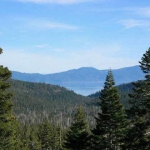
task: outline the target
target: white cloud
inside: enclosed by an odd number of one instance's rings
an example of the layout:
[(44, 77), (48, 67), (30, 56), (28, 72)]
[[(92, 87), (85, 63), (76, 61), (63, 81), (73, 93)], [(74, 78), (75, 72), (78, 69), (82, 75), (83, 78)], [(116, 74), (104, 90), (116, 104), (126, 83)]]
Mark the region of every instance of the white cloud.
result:
[(145, 7), (147, 8), (141, 8), (139, 14), (141, 14), (147, 17), (150, 17), (150, 7)]
[(91, 9), (91, 11), (106, 12), (117, 12), (115, 11), (119, 12), (117, 11), (128, 12), (131, 16), (131, 12), (133, 16), (133, 14), (139, 15), (145, 17), (150, 17), (150, 7), (122, 7), (120, 8), (99, 8)]
[(88, 2), (95, 1), (93, 0), (17, 0), (15, 1), (26, 2), (39, 3), (51, 3), (64, 4), (68, 4), (77, 3)]
[(25, 33), (29, 31), (29, 29), (33, 30), (42, 29), (42, 30), (45, 29), (43, 30), (48, 29), (56, 29), (71, 30), (78, 30), (79, 28), (78, 26), (72, 25), (65, 23), (58, 22), (52, 21), (48, 19), (42, 18), (38, 18), (26, 17), (23, 17), (19, 18), (15, 18), (16, 21), (21, 25), (21, 29), (20, 32)]
[(35, 45), (36, 48), (47, 48), (48, 46), (48, 44), (42, 44), (38, 45)]
[(27, 22), (27, 26), (32, 28), (33, 29), (37, 29), (35, 28), (42, 29), (58, 29), (73, 30), (77, 30), (78, 28), (79, 27), (67, 24), (52, 22), (47, 20), (41, 19), (35, 19), (33, 20), (28, 20)]
[[(126, 30), (127, 29), (135, 27), (143, 27), (147, 29), (148, 31), (150, 27), (150, 19), (149, 21), (150, 13), (150, 7), (122, 7), (120, 8), (102, 8), (94, 9), (91, 11), (104, 12), (114, 13), (118, 12), (117, 13), (121, 14), (121, 18), (126, 17), (124, 18), (131, 17), (129, 18), (127, 19), (121, 19), (120, 21), (116, 21), (116, 19), (115, 18), (111, 20), (109, 19), (110, 22), (116, 22), (125, 26)], [(132, 19), (129, 19), (131, 18), (132, 17)]]
[(65, 51), (64, 49), (58, 48), (54, 49), (56, 48), (51, 49), (51, 50), (57, 53), (61, 53)]
[(127, 9), (127, 10), (133, 11), (134, 13), (139, 15), (143, 17), (150, 17), (150, 7), (136, 7)]
[(40, 25), (42, 26), (40, 27), (44, 26), (42, 27), (49, 28), (61, 28), (66, 29), (73, 30), (77, 29), (77, 27), (65, 24), (57, 23), (47, 22), (46, 24), (46, 21), (44, 25), (44, 23)]
[(129, 19), (124, 19), (126, 20), (122, 20), (118, 22), (126, 27), (124, 28), (130, 29), (128, 28), (139, 27), (148, 27), (149, 29), (150, 25), (150, 22), (147, 20), (143, 20)]
[(64, 52), (64, 49), (58, 48), (52, 48), (54, 47), (47, 45), (49, 44), (41, 44), (33, 46), (39, 49), (47, 49), (51, 52), (54, 52), (59, 53)]
[(13, 49), (9, 49), (5, 48), (5, 52), (1, 55), (0, 64), (3, 64), (4, 66), (8, 66), (8, 68), (14, 71), (17, 71), (31, 73), (42, 73), (46, 74), (51, 73), (64, 71), (77, 68), (84, 67), (90, 67), (88, 66), (94, 67), (100, 69), (107, 69), (111, 67), (113, 69), (120, 68), (128, 66), (132, 66), (138, 64), (138, 61), (132, 58), (127, 58), (123, 56), (121, 58), (118, 54), (120, 50), (120, 46), (111, 45), (110, 46), (104, 47), (99, 47), (88, 50), (74, 50), (70, 51), (64, 50), (63, 52), (58, 49), (56, 49), (55, 54), (53, 50), (48, 52), (41, 51), (37, 51), (37, 53), (33, 52), (29, 52), (25, 50), (17, 49), (19, 50)]

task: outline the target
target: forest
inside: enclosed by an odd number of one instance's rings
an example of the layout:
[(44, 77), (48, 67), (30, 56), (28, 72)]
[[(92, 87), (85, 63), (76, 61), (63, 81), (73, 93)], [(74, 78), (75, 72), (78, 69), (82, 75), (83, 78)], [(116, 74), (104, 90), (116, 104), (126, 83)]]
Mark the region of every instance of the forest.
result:
[[(10, 70), (2, 65), (0, 67), (0, 150), (149, 150), (150, 148), (150, 92), (150, 47), (142, 57), (140, 62), (140, 67), (145, 75), (144, 80), (139, 80), (135, 82), (116, 86), (112, 70), (110, 69), (107, 74), (103, 89), (102, 90), (88, 96), (84, 96), (74, 93), (74, 91), (68, 90), (64, 87), (42, 83), (34, 83), (16, 80), (11, 79), (12, 74)], [(0, 48), (0, 55), (4, 51)]]

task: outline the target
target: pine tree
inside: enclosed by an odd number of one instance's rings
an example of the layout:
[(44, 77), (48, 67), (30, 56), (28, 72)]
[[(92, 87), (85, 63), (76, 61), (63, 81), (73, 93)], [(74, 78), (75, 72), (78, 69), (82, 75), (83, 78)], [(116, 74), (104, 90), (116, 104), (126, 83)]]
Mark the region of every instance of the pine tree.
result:
[[(11, 73), (7, 67), (3, 67), (1, 64), (0, 69), (0, 150), (14, 150), (15, 148), (16, 141), (15, 138), (16, 128), (17, 124), (16, 119), (12, 114), (12, 103), (11, 99), (13, 95), (12, 93), (8, 92), (8, 87), (9, 89), (10, 85), (7, 81), (11, 76)], [(0, 47), (0, 54), (2, 53), (2, 49)]]
[(62, 132), (60, 127), (59, 127), (55, 125), (53, 125), (52, 139), (52, 148), (53, 150), (57, 150), (62, 149), (62, 145), (61, 138), (62, 140), (62, 135), (60, 135), (60, 132)]
[(72, 123), (70, 128), (66, 135), (65, 141), (63, 146), (65, 146), (63, 147), (69, 150), (87, 150), (89, 147), (89, 136), (88, 125), (86, 121), (85, 115), (83, 111), (82, 107), (79, 107), (77, 110), (73, 123)]
[(101, 111), (102, 112), (98, 113), (98, 117), (94, 117), (96, 118), (96, 127), (92, 130), (93, 136), (92, 141), (94, 150), (118, 150), (123, 144), (122, 140), (124, 137), (126, 129), (128, 123), (126, 117), (125, 112), (121, 103), (119, 99), (118, 91), (116, 87), (115, 88), (115, 84), (112, 72), (113, 71), (109, 70), (107, 75), (105, 85), (104, 83), (104, 88), (100, 93), (100, 105)]
[(20, 148), (16, 148), (16, 150), (18, 149), (23, 150), (29, 150), (29, 146), (27, 138), (28, 138), (27, 135), (28, 133), (26, 128), (24, 127), (26, 126), (24, 126), (21, 124), (20, 123), (17, 134), (18, 138), (17, 136), (18, 140), (18, 145), (20, 146), (16, 146)]
[(40, 125), (38, 134), (39, 136), (39, 140), (41, 144), (42, 150), (51, 150), (52, 148), (52, 137), (53, 139), (52, 134), (52, 128), (48, 121), (46, 120), (45, 122)]
[(129, 95), (131, 99), (129, 101), (132, 107), (130, 110), (130, 117), (134, 118), (135, 115), (139, 116), (144, 117), (142, 116), (147, 114), (147, 112), (150, 112), (150, 92), (149, 94), (150, 88), (150, 47), (146, 52), (141, 59), (141, 61), (139, 61), (141, 70), (142, 70), (144, 74), (145, 72), (145, 78), (144, 80), (140, 80), (136, 82), (133, 82), (134, 87), (133, 90), (133, 94), (129, 94)]
[(136, 116), (134, 120), (137, 120), (133, 122), (132, 121), (130, 126), (126, 131), (126, 135), (124, 139), (124, 145), (122, 146), (122, 150), (148, 150), (150, 149), (149, 145), (149, 141), (150, 139), (148, 134), (146, 133), (148, 132), (147, 127), (149, 123), (143, 118), (141, 117)]
[(125, 147), (126, 149), (133, 150), (139, 149), (140, 150), (146, 150), (150, 149), (150, 136), (149, 132), (150, 124), (149, 118), (150, 110), (150, 47), (143, 56), (140, 62), (139, 61), (141, 69), (145, 74), (145, 78), (144, 80), (140, 80), (132, 84), (134, 85), (133, 92), (132, 94), (129, 94), (130, 98), (129, 103), (131, 104), (131, 108), (128, 110), (127, 110), (129, 118), (131, 119), (131, 125), (129, 129), (128, 130), (125, 141), (126, 142)]
[(32, 125), (32, 129), (30, 126), (29, 138), (28, 136), (29, 140), (29, 142), (28, 146), (30, 150), (37, 150), (41, 149), (41, 145), (38, 139), (37, 130), (36, 126), (34, 125)]

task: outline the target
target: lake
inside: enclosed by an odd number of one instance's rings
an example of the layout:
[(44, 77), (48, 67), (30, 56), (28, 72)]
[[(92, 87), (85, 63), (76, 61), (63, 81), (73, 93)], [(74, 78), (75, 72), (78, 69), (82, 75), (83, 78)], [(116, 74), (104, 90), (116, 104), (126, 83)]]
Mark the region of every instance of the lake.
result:
[(65, 82), (60, 84), (59, 82), (59, 85), (64, 87), (70, 90), (73, 90), (75, 93), (80, 94), (86, 96), (94, 93), (101, 90), (103, 87), (103, 83), (101, 82)]

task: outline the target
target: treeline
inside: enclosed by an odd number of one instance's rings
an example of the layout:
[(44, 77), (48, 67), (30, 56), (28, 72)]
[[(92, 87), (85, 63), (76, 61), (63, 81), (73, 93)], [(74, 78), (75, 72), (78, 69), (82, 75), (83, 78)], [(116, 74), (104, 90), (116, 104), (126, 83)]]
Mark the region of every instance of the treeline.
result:
[[(129, 86), (132, 90), (132, 92), (126, 90), (126, 94), (122, 94), (125, 88), (122, 84), (119, 91), (115, 84), (112, 72), (109, 70), (104, 84), (104, 88), (100, 91), (99, 101), (79, 96), (77, 99), (68, 99), (75, 104), (72, 105), (63, 99), (59, 102), (59, 98), (66, 93), (61, 92), (63, 88), (58, 90), (59, 86), (56, 90), (48, 91), (46, 84), (39, 84), (36, 90), (38, 92), (33, 94), (34, 99), (30, 100), (29, 90), (31, 92), (34, 86), (30, 85), (25, 82), (20, 84), (25, 84), (26, 89), (24, 91), (25, 96), (16, 103), (15, 98), (21, 96), (21, 85), (20, 85), (19, 89), (16, 84), (17, 93), (14, 97), (13, 101), (16, 106), (14, 110), (15, 114), (12, 111), (12, 101), (11, 103), (12, 93), (8, 89), (13, 81), (7, 81), (11, 76), (11, 72), (6, 68), (0, 65), (0, 150), (73, 150), (144, 150), (150, 150), (150, 117), (149, 119), (150, 108), (150, 47), (143, 56), (140, 63), (140, 67), (145, 74), (145, 79), (136, 82)], [(72, 117), (66, 117), (67, 119), (74, 118), (71, 120), (64, 120), (69, 124), (65, 124), (63, 121), (65, 113), (60, 113), (58, 119), (55, 114), (52, 118), (53, 113), (57, 113), (60, 108), (60, 112), (67, 111), (66, 108), (70, 108), (74, 112), (68, 114)], [(51, 105), (46, 102), (51, 97), (47, 97), (45, 93), (47, 93), (53, 97)], [(43, 94), (39, 94), (42, 85), (45, 89)], [(21, 106), (27, 106), (27, 102), (32, 107), (24, 107), (21, 114)], [(36, 99), (41, 98), (44, 97), (43, 101), (36, 103)], [(50, 109), (56, 110), (48, 115), (47, 112)], [(37, 110), (41, 113), (37, 114), (34, 110)], [(44, 111), (43, 106), (48, 109)], [(41, 104), (40, 109), (37, 104)], [(2, 49), (0, 49), (0, 53), (2, 53)], [(24, 101), (24, 99), (28, 99), (28, 101)], [(61, 108), (67, 106), (68, 105), (70, 107)], [(22, 120), (26, 118), (26, 122)], [(23, 119), (19, 118), (23, 116)], [(32, 117), (29, 119), (26, 117)]]
[(33, 83), (21, 81), (13, 80), (9, 80), (9, 83), (12, 85), (9, 91), (13, 91), (14, 95), (12, 101), (13, 99), (13, 111), (18, 120), (21, 124), (37, 124), (41, 123), (46, 119), (50, 122), (54, 124), (55, 122), (58, 126), (59, 125), (61, 124), (64, 128), (69, 127), (71, 123), (76, 109), (79, 105), (83, 106), (87, 117), (91, 127), (92, 126), (94, 125), (94, 121), (93, 117), (99, 110), (97, 103), (97, 100), (93, 99), (80, 95), (77, 94), (70, 90), (67, 90), (66, 88), (49, 84), (41, 83)]
[[(47, 119), (52, 123), (57, 123), (58, 125), (61, 123), (63, 127), (67, 127), (71, 124), (76, 108), (80, 105), (82, 105), (84, 109), (90, 127), (93, 127), (95, 123), (95, 120), (93, 116), (97, 115), (100, 109), (99, 108), (98, 104), (99, 100), (100, 92), (90, 95), (87, 97), (80, 95), (77, 94), (72, 91), (66, 89), (66, 88), (49, 84), (41, 83), (34, 83), (15, 80), (9, 80), (9, 83), (12, 85), (9, 91), (13, 91), (14, 95), (12, 99), (13, 101), (13, 111), (19, 122), (25, 125), (26, 124), (35, 124), (40, 123)], [(128, 95), (132, 89), (132, 84), (123, 84), (119, 86), (117, 86), (119, 92), (120, 98), (120, 100), (123, 104), (126, 109), (129, 105), (128, 100), (129, 99)]]

